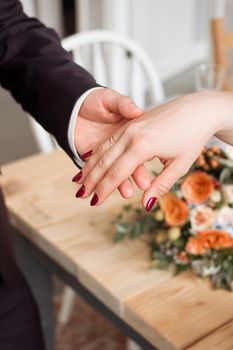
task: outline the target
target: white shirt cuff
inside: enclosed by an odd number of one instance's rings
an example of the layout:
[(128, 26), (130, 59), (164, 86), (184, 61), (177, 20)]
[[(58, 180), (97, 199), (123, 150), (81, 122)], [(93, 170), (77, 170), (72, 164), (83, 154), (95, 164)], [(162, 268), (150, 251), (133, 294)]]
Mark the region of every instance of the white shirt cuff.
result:
[(103, 89), (103, 87), (96, 87), (88, 90), (80, 96), (76, 102), (72, 111), (69, 123), (68, 130), (68, 139), (69, 145), (72, 151), (74, 156), (74, 160), (77, 164), (78, 166), (83, 167), (85, 163), (81, 158), (78, 153), (75, 146), (74, 134), (76, 122), (78, 117), (78, 114), (82, 104), (87, 96), (93, 91), (99, 89)]

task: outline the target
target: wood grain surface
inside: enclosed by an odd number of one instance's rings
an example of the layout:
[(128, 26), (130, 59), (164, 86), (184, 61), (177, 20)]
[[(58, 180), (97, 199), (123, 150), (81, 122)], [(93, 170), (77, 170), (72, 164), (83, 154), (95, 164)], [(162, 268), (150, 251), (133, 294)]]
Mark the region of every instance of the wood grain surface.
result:
[(7, 165), (3, 167), (4, 181), (3, 185), (12, 224), (20, 230), (25, 236), (78, 279), (112, 310), (159, 349), (163, 350), (184, 349), (192, 350), (209, 349), (233, 350), (233, 294), (222, 290), (215, 291), (211, 289), (209, 283), (187, 273), (174, 277), (168, 272), (150, 269), (150, 252), (145, 242), (141, 241), (118, 244), (113, 244), (114, 227), (111, 222), (120, 211), (124, 203), (117, 192), (101, 207), (89, 207), (89, 200), (77, 200), (74, 196), (78, 186), (70, 181), (77, 170), (74, 165), (61, 150), (48, 155), (38, 155)]

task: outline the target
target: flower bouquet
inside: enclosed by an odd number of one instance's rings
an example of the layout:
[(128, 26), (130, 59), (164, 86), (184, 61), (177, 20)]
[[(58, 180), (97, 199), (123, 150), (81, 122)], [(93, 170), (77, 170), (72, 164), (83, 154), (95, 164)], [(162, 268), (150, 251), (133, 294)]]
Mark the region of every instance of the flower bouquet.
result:
[(224, 150), (214, 146), (205, 148), (187, 175), (174, 186), (171, 191), (161, 198), (151, 212), (147, 213), (142, 209), (130, 205), (123, 207), (123, 211), (114, 222), (116, 229), (114, 239), (117, 243), (125, 238), (133, 239), (142, 238), (150, 245), (152, 264), (154, 268), (166, 269), (172, 268), (176, 274), (188, 269), (201, 276), (210, 278), (213, 286), (217, 288), (223, 288), (233, 291), (233, 161), (232, 148)]

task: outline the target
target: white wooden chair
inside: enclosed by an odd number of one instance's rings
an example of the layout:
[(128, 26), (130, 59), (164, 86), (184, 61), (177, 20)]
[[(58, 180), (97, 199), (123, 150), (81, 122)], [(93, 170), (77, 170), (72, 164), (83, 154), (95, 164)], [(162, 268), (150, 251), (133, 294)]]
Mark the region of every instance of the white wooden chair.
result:
[[(102, 30), (97, 30), (79, 33), (63, 39), (62, 44), (65, 49), (73, 54), (74, 61), (82, 66), (92, 73), (98, 83), (115, 89), (129, 96), (143, 109), (160, 104), (164, 101), (164, 90), (158, 73), (154, 64), (144, 50), (135, 42), (131, 39), (110, 31)], [(33, 132), (39, 148), (43, 152), (50, 152), (57, 146), (52, 137), (36, 122), (32, 119), (30, 119)], [(75, 292), (66, 286), (65, 290), (59, 319), (61, 323), (66, 323), (68, 320), (72, 311), (75, 297)], [(134, 345), (129, 346), (134, 348)]]

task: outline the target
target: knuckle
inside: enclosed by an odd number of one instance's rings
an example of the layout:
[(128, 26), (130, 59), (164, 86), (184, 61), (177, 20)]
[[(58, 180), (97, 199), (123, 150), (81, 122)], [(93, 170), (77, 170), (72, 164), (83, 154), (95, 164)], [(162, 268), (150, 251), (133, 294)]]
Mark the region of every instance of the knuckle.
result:
[(84, 184), (86, 188), (86, 189), (90, 189), (94, 187), (92, 186), (94, 186), (96, 181), (95, 182), (95, 178), (93, 174), (91, 173), (90, 173), (85, 180)]
[(97, 156), (101, 156), (103, 148), (103, 147), (102, 143), (98, 148), (96, 152), (96, 154)]
[(142, 160), (148, 159), (149, 156), (150, 158), (152, 148), (151, 147), (150, 143), (145, 139), (144, 138), (139, 136), (132, 139), (131, 146), (134, 153), (139, 159), (144, 159)]
[(102, 155), (98, 161), (97, 163), (97, 167), (100, 169), (106, 169), (107, 167), (107, 159), (105, 154), (102, 154)]
[(96, 153), (97, 157), (101, 157), (104, 153), (105, 148), (104, 145), (105, 144), (101, 144), (96, 151)]
[(104, 180), (100, 182), (96, 188), (95, 191), (101, 198), (105, 198), (107, 195), (107, 187)]
[(113, 168), (109, 169), (108, 173), (106, 175), (107, 179), (111, 181), (112, 183), (112, 181), (116, 181), (116, 180), (118, 176), (118, 171), (116, 167), (111, 167)]
[(150, 141), (144, 138), (141, 138), (140, 143), (140, 148), (143, 153), (147, 155), (151, 155), (151, 153), (153, 150), (151, 143), (149, 142)]
[(171, 186), (167, 183), (163, 182), (160, 182), (156, 184), (156, 192), (158, 195), (160, 197), (164, 195), (169, 191), (170, 187)]

